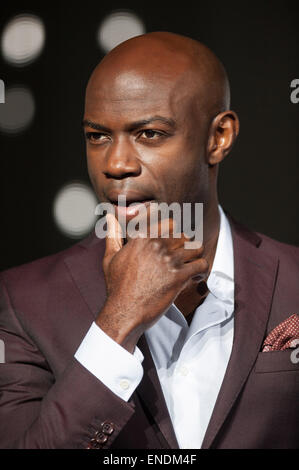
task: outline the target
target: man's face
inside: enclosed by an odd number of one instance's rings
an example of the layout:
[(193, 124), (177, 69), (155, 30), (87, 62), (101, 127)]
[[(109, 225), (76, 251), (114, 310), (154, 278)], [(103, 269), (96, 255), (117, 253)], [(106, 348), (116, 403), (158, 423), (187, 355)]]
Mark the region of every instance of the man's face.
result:
[(118, 195), (125, 194), (130, 203), (134, 200), (153, 200), (157, 202), (204, 202), (208, 192), (208, 166), (205, 161), (208, 125), (206, 116), (200, 110), (198, 99), (194, 97), (192, 79), (185, 74), (175, 78), (172, 73), (148, 74), (132, 71), (114, 75), (98, 77), (88, 89), (84, 116), (88, 169), (90, 178), (100, 202), (116, 202)]

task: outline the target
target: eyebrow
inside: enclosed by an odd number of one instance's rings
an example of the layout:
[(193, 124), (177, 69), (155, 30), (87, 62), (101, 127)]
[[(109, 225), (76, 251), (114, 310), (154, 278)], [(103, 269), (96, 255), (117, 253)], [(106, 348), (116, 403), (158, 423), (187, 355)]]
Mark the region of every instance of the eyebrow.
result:
[[(176, 128), (176, 124), (174, 120), (171, 118), (169, 118), (157, 115), (157, 116), (150, 117), (150, 118), (137, 121), (131, 123), (126, 126), (126, 130), (131, 131), (133, 130), (152, 123), (158, 121), (162, 122), (162, 123), (166, 124), (174, 129)], [(83, 127), (87, 126), (99, 131), (110, 132), (110, 129), (98, 123), (93, 122), (87, 119), (84, 119), (82, 123)]]

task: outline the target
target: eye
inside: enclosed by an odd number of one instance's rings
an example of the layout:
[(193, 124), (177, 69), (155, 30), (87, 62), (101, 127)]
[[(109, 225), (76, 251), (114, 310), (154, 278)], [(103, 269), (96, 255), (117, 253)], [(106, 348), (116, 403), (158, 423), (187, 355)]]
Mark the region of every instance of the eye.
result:
[(146, 129), (142, 131), (141, 131), (140, 135), (141, 137), (145, 137), (147, 139), (153, 140), (164, 136), (165, 135), (161, 132), (150, 129)]
[(97, 132), (86, 132), (85, 135), (87, 140), (91, 142), (92, 143), (101, 143), (107, 140), (108, 138), (109, 137), (105, 134)]

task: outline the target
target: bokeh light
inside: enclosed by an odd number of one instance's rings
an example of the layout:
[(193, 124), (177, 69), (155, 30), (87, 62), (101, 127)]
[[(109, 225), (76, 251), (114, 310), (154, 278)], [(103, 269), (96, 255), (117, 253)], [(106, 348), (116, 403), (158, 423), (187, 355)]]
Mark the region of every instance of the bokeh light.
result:
[(122, 42), (128, 39), (145, 33), (145, 26), (139, 17), (131, 11), (116, 11), (109, 14), (102, 22), (99, 27), (97, 35), (97, 39), (99, 46), (104, 50), (105, 54)]
[(0, 103), (5, 103), (5, 86), (4, 81), (0, 79)]
[(12, 134), (18, 133), (26, 130), (33, 120), (35, 112), (35, 105), (34, 98), (30, 90), (21, 86), (14, 86), (5, 90), (5, 104), (0, 106), (0, 130), (5, 133)]
[(12, 65), (19, 66), (24, 66), (34, 62), (40, 54), (44, 46), (45, 40), (45, 28), (43, 22), (39, 17), (32, 15), (17, 15), (6, 24), (3, 31), (1, 39), (1, 50), (4, 59)]
[(59, 230), (66, 236), (70, 238), (80, 238), (88, 234), (94, 226), (96, 221), (95, 209), (98, 203), (95, 195), (92, 189), (86, 184), (79, 182), (71, 182), (62, 187), (55, 197), (53, 205), (53, 214), (55, 222)]

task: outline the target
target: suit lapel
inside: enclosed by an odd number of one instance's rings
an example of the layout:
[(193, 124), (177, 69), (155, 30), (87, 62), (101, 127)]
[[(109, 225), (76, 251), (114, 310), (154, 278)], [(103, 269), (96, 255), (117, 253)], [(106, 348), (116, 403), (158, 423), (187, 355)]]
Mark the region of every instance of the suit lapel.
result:
[(154, 419), (167, 442), (168, 442), (170, 448), (178, 449), (179, 447), (164, 397), (154, 362), (153, 362), (151, 354), (144, 334), (142, 335), (137, 345), (143, 353), (144, 357), (143, 365), (144, 369), (144, 376), (137, 390), (138, 395)]
[(100, 240), (93, 236), (82, 241), (79, 245), (81, 249), (74, 254), (65, 258), (65, 263), (70, 272), (71, 276), (84, 300), (87, 305), (89, 310), (92, 314), (92, 317), (95, 318), (104, 304), (106, 296), (106, 289), (102, 267), (102, 259), (104, 254), (105, 246), (104, 240)]
[(258, 249), (261, 239), (254, 233), (244, 228), (236, 222), (227, 214), (231, 223), (234, 251), (235, 287), (234, 336), (232, 351), (224, 379), (203, 441), (202, 448), (208, 448), (212, 446), (225, 420), (237, 399), (255, 362), (257, 356), (261, 348), (265, 333), (270, 311), (278, 264), (278, 259), (265, 253), (262, 249)]

